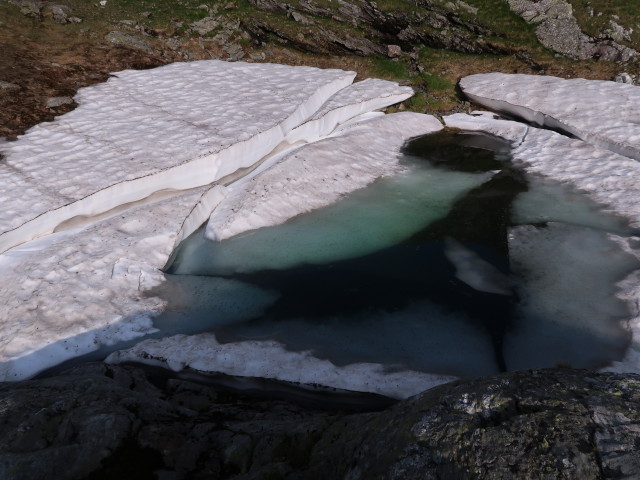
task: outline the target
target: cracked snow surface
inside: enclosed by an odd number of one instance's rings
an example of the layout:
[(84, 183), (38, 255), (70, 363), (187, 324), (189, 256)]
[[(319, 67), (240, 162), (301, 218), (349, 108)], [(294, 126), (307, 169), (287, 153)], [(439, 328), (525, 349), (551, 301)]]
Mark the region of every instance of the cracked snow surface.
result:
[(125, 71), (116, 73), (105, 83), (80, 90), (75, 99), (80, 107), (54, 121), (36, 126), (15, 142), (3, 143), (2, 149), (5, 159), (0, 166), (0, 202), (11, 207), (0, 212), (0, 251), (54, 230), (59, 221), (79, 215), (94, 215), (124, 203), (139, 200), (163, 188), (191, 188), (208, 184), (240, 168), (250, 166), (284, 140), (285, 134), (308, 118), (332, 95), (352, 83), (355, 73), (338, 70), (323, 70), (315, 68), (205, 61), (170, 65), (147, 71)]
[(579, 79), (565, 79), (548, 76), (536, 76), (517, 74), (490, 73), (467, 76), (460, 81), (460, 88), (473, 102), (495, 111), (502, 112), (518, 117), (535, 124), (565, 131), (585, 141), (640, 161), (640, 87), (607, 81)]

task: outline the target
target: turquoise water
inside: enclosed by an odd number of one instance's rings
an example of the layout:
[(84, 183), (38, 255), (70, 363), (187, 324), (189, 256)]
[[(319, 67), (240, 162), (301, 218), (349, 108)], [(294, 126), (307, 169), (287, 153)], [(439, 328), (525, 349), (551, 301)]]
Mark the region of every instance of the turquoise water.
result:
[(205, 239), (202, 229), (182, 249), (171, 273), (222, 276), (273, 269), (283, 270), (306, 264), (325, 264), (369, 254), (403, 241), (433, 222), (446, 216), (455, 201), (490, 178), (491, 174), (454, 172), (432, 167), (424, 162), (406, 157), (407, 170), (393, 177), (380, 179), (368, 187), (349, 194), (344, 200), (306, 215), (300, 215), (279, 226), (262, 228), (247, 232), (218, 243)]
[(308, 350), (339, 365), (365, 361), (384, 364), (390, 369), (410, 369), (472, 377), (503, 370), (565, 365), (595, 369), (621, 357), (631, 341), (623, 323), (628, 314), (625, 303), (616, 298), (615, 284), (640, 265), (609, 236), (632, 234), (622, 219), (606, 214), (600, 206), (566, 187), (537, 177), (528, 178), (510, 166), (507, 146), (487, 136), (443, 133), (424, 137), (408, 145), (403, 163), (407, 170), (348, 195), (336, 204), (294, 218), (281, 226), (264, 228), (219, 242), (206, 240), (201, 229), (184, 243), (171, 269), (170, 308), (155, 321), (164, 334), (214, 331), (221, 342), (274, 339), (294, 350)]

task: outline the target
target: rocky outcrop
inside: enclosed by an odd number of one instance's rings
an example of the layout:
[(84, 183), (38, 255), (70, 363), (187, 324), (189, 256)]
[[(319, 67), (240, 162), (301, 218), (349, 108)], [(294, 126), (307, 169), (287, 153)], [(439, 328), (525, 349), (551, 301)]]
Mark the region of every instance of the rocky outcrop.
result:
[(146, 40), (137, 36), (136, 36), (119, 31), (111, 31), (105, 36), (105, 40), (111, 44), (118, 46), (142, 50), (148, 52), (153, 52), (153, 46)]
[[(285, 15), (297, 23), (296, 28), (287, 28), (286, 23), (248, 18), (243, 20), (243, 26), (256, 40), (265, 41), (271, 34), (284, 43), (306, 51), (325, 54), (337, 54), (354, 53), (361, 56), (389, 55), (388, 45), (397, 45), (410, 52), (414, 46), (426, 45), (435, 48), (443, 48), (466, 53), (489, 54), (511, 54), (512, 50), (485, 40), (482, 36), (489, 36), (494, 33), (474, 21), (464, 20), (458, 15), (457, 11), (474, 12), (473, 8), (463, 2), (451, 3), (450, 8), (435, 7), (429, 3), (416, 5), (414, 11), (382, 11), (372, 2), (362, 1), (340, 2), (337, 7), (326, 7), (307, 1), (301, 1), (296, 6), (277, 0), (251, 0), (252, 5), (261, 10)], [(316, 22), (314, 17), (325, 20)]]
[(54, 4), (38, 0), (8, 0), (8, 2), (19, 8), (23, 15), (41, 20), (44, 17), (50, 18), (57, 23), (61, 24), (74, 23), (81, 23), (82, 21), (79, 17), (71, 16), (72, 10), (70, 6)]
[[(129, 366), (118, 367), (87, 363), (56, 377), (13, 384), (0, 384), (0, 476), (4, 479), (146, 478), (293, 479), (428, 479), (445, 478), (468, 479), (555, 478), (575, 479), (632, 478), (640, 468), (640, 376), (563, 370), (521, 372), (443, 385), (378, 412), (386, 404), (381, 397), (321, 397), (324, 406), (288, 386), (287, 395), (296, 401), (268, 399), (201, 383), (202, 379), (175, 379)], [(358, 413), (348, 406), (353, 400), (367, 403)]]
[(551, 50), (573, 59), (582, 60), (597, 58), (612, 61), (627, 61), (637, 56), (638, 52), (617, 42), (624, 40), (626, 30), (613, 22), (610, 26), (610, 32), (597, 39), (589, 36), (582, 32), (573, 13), (572, 5), (566, 0), (544, 0), (540, 1), (526, 0), (507, 0), (512, 11), (520, 16), (529, 23), (536, 25), (536, 35), (540, 43)]

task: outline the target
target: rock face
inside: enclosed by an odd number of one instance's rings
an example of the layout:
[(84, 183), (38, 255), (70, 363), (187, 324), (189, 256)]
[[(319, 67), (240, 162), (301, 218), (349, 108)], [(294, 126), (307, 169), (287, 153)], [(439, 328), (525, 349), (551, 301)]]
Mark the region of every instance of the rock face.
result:
[[(250, 0), (253, 6), (264, 11), (290, 15), (298, 24), (299, 28), (295, 32), (276, 22), (268, 22), (251, 18), (244, 19), (242, 25), (256, 39), (265, 40), (271, 35), (275, 35), (282, 42), (300, 49), (316, 53), (337, 54), (353, 53), (360, 56), (382, 55), (397, 56), (401, 51), (390, 52), (387, 46), (392, 45), (410, 52), (417, 45), (425, 45), (435, 48), (443, 48), (466, 53), (497, 54), (513, 53), (510, 48), (485, 40), (482, 36), (489, 36), (493, 33), (473, 19), (463, 20), (459, 13), (475, 15), (477, 10), (463, 2), (448, 3), (444, 8), (435, 6), (430, 2), (419, 2), (413, 6), (413, 12), (380, 10), (375, 3), (365, 1), (341, 2), (337, 8), (330, 5), (324, 6), (303, 0), (295, 6), (275, 0)], [(312, 23), (310, 17), (321, 18), (327, 22)]]
[[(122, 478), (316, 479), (339, 478), (363, 479), (510, 478), (576, 479), (633, 478), (640, 467), (640, 377), (636, 375), (600, 374), (570, 370), (530, 371), (446, 384), (378, 412), (345, 414), (344, 407), (306, 408), (290, 401), (261, 399), (183, 379), (154, 377), (131, 366), (121, 367), (87, 364), (56, 377), (0, 386), (0, 477), (7, 480), (29, 479)], [(385, 403), (374, 399), (378, 408)]]
[(529, 23), (536, 25), (536, 34), (541, 44), (554, 51), (570, 58), (581, 60), (596, 58), (612, 61), (627, 61), (637, 56), (638, 52), (618, 43), (623, 40), (626, 31), (620, 26), (615, 24), (610, 27), (611, 33), (605, 38), (594, 39), (582, 32), (574, 16), (571, 4), (565, 0), (544, 0), (540, 1), (524, 0), (507, 0), (512, 11), (520, 16)]

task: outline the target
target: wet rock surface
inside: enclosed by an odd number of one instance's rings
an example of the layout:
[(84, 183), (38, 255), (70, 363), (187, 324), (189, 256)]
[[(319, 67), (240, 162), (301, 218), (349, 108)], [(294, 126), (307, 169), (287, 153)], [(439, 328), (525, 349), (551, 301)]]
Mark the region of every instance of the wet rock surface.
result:
[(310, 479), (344, 478), (361, 479), (500, 478), (565, 478), (569, 479), (634, 478), (640, 467), (640, 375), (604, 374), (568, 369), (519, 372), (443, 385), (377, 412), (383, 404), (377, 399), (355, 413), (352, 407), (334, 403), (322, 409), (315, 403), (269, 398), (204, 384), (198, 380), (176, 378), (131, 366), (83, 365), (54, 377), (0, 386), (0, 477), (4, 479), (207, 478), (257, 479), (262, 478)]

